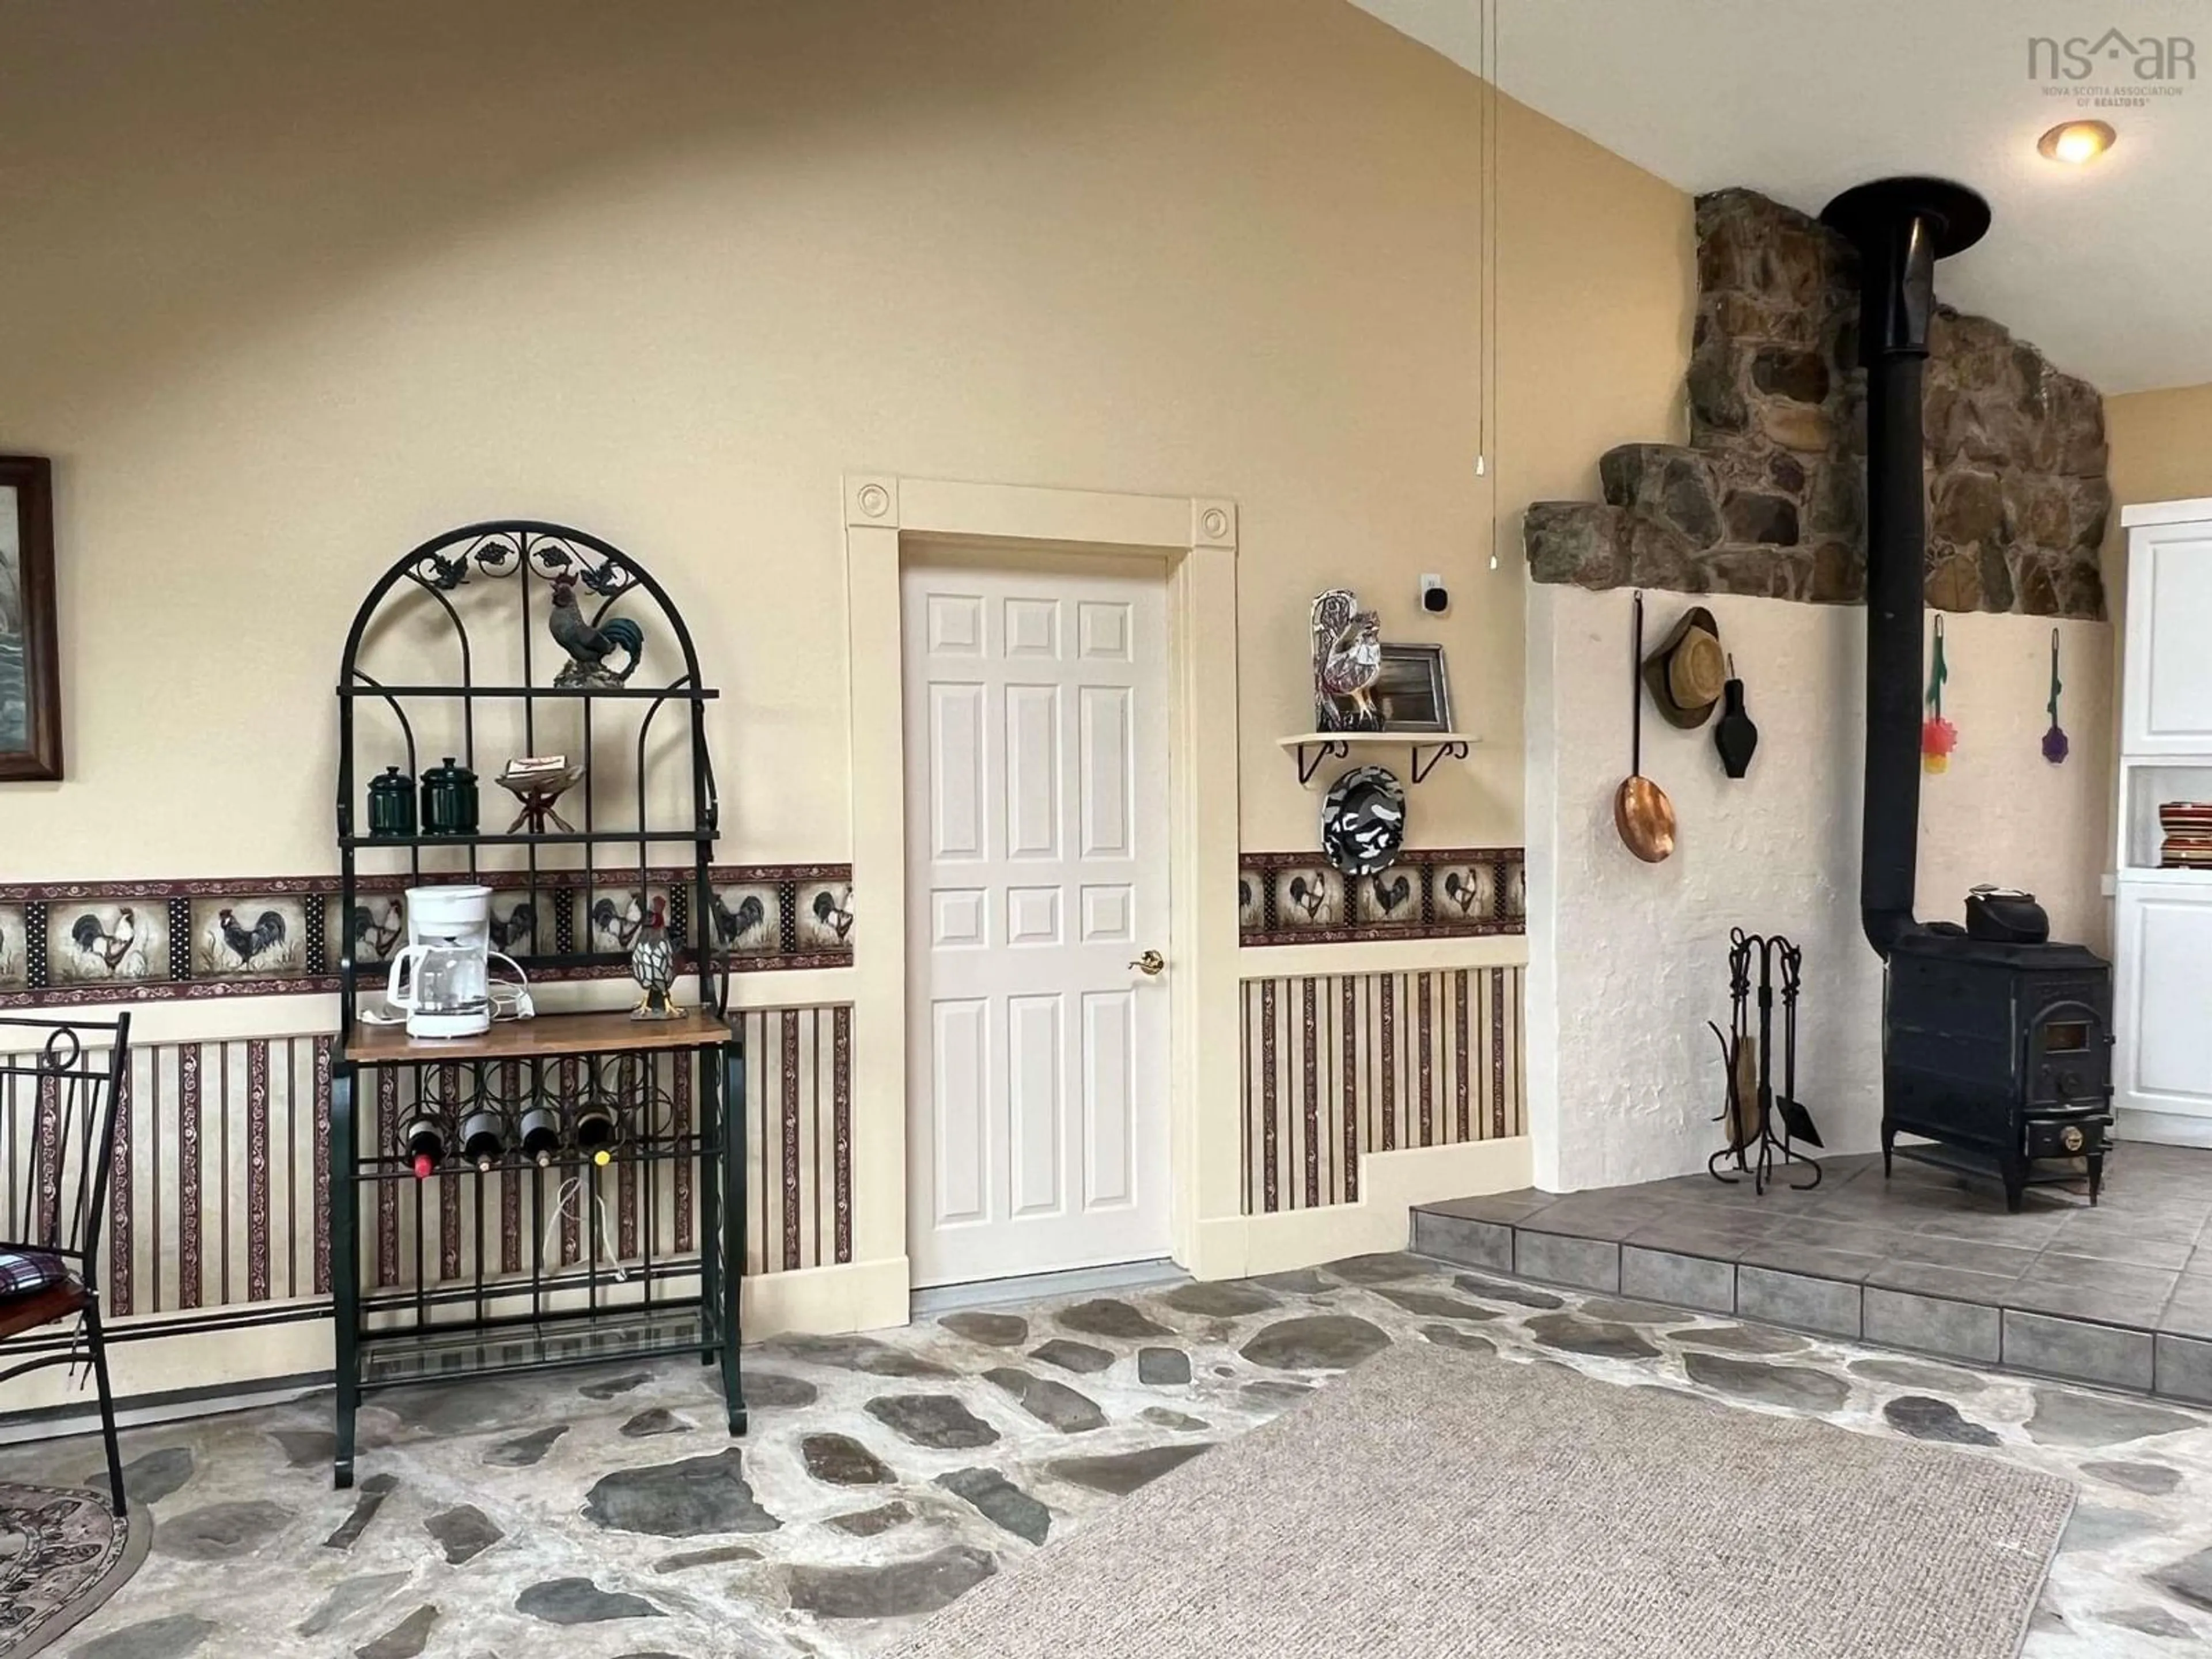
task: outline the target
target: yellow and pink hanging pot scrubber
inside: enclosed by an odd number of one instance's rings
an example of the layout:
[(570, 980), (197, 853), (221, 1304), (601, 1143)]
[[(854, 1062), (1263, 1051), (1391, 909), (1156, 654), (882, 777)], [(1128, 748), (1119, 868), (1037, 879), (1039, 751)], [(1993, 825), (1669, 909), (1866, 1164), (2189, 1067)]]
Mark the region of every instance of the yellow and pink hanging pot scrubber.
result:
[(1948, 676), (1944, 646), (1944, 620), (1940, 615), (1935, 619), (1933, 657), (1925, 702), (1929, 714), (1923, 722), (1921, 744), (1923, 770), (1933, 776), (1947, 771), (1949, 759), (1960, 739), (1957, 727), (1942, 712), (1942, 687)]

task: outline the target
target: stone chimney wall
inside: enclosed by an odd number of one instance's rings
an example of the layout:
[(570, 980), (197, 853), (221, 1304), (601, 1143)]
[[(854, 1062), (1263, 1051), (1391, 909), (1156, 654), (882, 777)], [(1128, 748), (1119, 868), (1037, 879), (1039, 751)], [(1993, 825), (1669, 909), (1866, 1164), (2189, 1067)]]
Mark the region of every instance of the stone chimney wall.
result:
[[(1599, 461), (1603, 502), (1535, 502), (1526, 511), (1524, 543), (1533, 579), (1598, 589), (1626, 585), (1845, 604), (1864, 599), (1864, 371), (1857, 366), (1857, 257), (1848, 243), (1808, 216), (1746, 189), (1704, 195), (1695, 204), (1700, 295), (1687, 382), (1691, 442), (1619, 446)], [(2037, 349), (1993, 321), (1942, 307), (1932, 328), (1924, 397), (1929, 526), (1926, 598), (1936, 608), (2101, 619), (2105, 613), (2098, 556), (2112, 503), (2101, 399), (2093, 386), (2055, 369)]]

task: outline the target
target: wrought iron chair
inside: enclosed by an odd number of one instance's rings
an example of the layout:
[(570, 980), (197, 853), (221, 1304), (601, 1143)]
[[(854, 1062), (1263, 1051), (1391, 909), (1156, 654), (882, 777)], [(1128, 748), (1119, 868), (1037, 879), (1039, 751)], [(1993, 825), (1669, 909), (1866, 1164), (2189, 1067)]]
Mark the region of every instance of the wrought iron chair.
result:
[[(0, 1207), (0, 1358), (12, 1340), (76, 1316), (97, 1388), (114, 1514), (125, 1515), (125, 1499), (100, 1306), (96, 1255), (106, 1220), (118, 1103), (128, 1067), (129, 1014), (109, 1020), (64, 1021), (0, 1017), (0, 1158), (5, 1160), (4, 1207)], [(75, 1364), (77, 1344), (58, 1345), (49, 1336), (32, 1358), (0, 1371), (0, 1383), (41, 1368)]]

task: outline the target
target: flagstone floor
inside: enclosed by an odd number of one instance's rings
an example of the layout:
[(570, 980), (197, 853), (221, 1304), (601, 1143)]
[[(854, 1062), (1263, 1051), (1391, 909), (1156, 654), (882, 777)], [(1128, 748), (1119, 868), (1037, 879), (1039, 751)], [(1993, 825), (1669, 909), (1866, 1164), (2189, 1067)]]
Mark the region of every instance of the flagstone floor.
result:
[[(1936, 1364), (1726, 1320), (1492, 1280), (1412, 1256), (1389, 1255), (1234, 1284), (1175, 1286), (956, 1314), (873, 1337), (774, 1340), (747, 1351), (753, 1432), (740, 1443), (719, 1432), (708, 1373), (689, 1364), (556, 1373), (376, 1396), (366, 1411), (358, 1487), (331, 1489), (326, 1405), (319, 1400), (134, 1431), (125, 1440), (135, 1497), (158, 1517), (151, 1556), (137, 1577), (61, 1645), (75, 1659), (307, 1656), (748, 1659), (878, 1654), (929, 1612), (1180, 1462), (1291, 1407), (1335, 1373), (1391, 1342), (1440, 1342), (1567, 1365), (1626, 1387), (1655, 1384), (1883, 1435), (1909, 1435), (2065, 1474), (2081, 1486), (2080, 1504), (2027, 1644), (2031, 1659), (2212, 1652), (2212, 1417), (2148, 1401)], [(0, 1452), (0, 1477), (64, 1485), (88, 1480), (100, 1462), (96, 1442), (79, 1439)]]

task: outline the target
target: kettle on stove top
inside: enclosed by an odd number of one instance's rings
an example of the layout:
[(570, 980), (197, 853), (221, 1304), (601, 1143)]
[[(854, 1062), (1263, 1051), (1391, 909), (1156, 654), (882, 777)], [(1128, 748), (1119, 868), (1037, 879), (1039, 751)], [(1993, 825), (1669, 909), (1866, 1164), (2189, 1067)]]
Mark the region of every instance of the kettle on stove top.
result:
[(2031, 893), (1984, 884), (1972, 889), (1966, 902), (1966, 934), (1970, 938), (1988, 942), (2019, 945), (2047, 944), (2051, 932), (2047, 914)]

